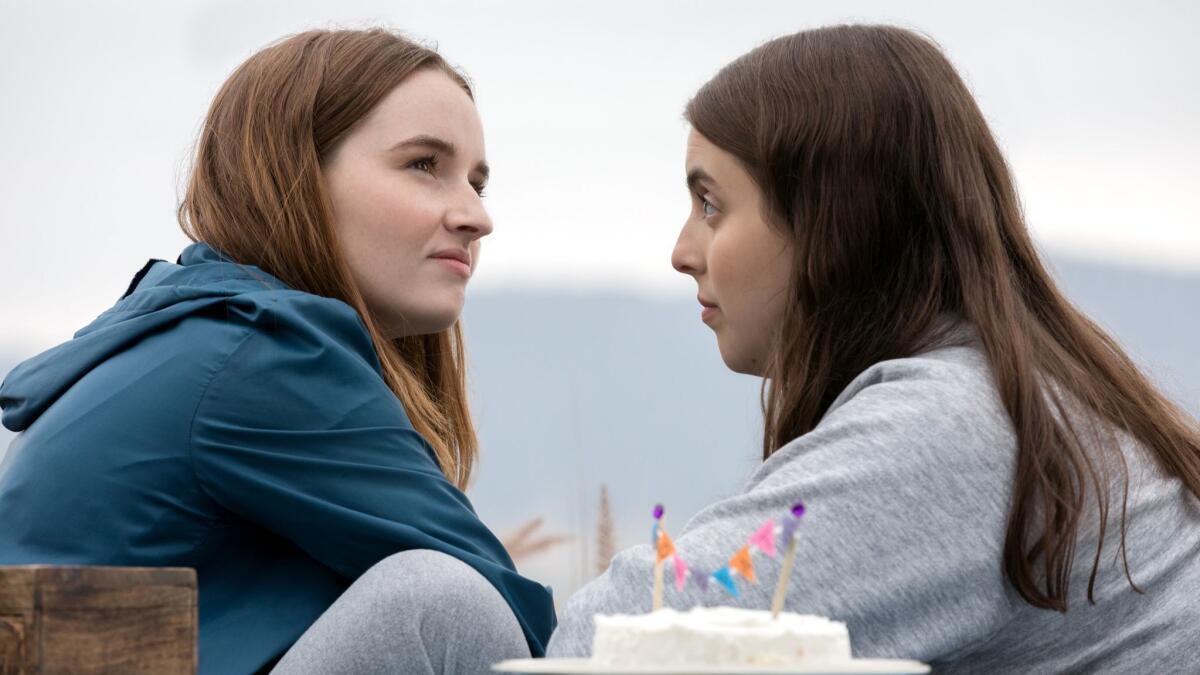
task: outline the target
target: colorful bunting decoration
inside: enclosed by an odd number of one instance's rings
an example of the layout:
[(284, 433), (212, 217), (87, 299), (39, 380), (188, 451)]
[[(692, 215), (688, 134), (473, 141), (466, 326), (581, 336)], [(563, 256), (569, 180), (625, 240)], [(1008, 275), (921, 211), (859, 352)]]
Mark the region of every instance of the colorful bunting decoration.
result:
[(739, 597), (740, 594), (732, 578), (729, 567), (723, 567), (712, 573), (712, 578), (722, 585), (733, 597)]
[(783, 524), (782, 531), (782, 541), (781, 546), (785, 549), (789, 547), (791, 543), (799, 523), (799, 518), (793, 518), (788, 520)]
[(775, 557), (776, 552), (775, 541), (775, 524), (773, 519), (770, 519), (750, 537), (749, 542), (772, 558)]
[(661, 562), (674, 555), (676, 550), (671, 539), (664, 529), (660, 529), (657, 545), (657, 562)]
[[(770, 519), (756, 530), (747, 541), (724, 566), (711, 573), (689, 565), (680, 555), (662, 523), (663, 507), (657, 504), (654, 510), (654, 522), (651, 532), (651, 545), (655, 552), (655, 591), (653, 607), (661, 608), (662, 574), (665, 560), (672, 559), (676, 592), (682, 592), (689, 576), (702, 591), (707, 591), (710, 579), (715, 580), (733, 597), (741, 597), (733, 575), (741, 576), (751, 583), (757, 583), (752, 554), (756, 549), (774, 559), (779, 551), (786, 552), (784, 563), (773, 604), (773, 611), (777, 616), (795, 557), (795, 534), (805, 510), (804, 504), (797, 502), (791, 510), (791, 517), (783, 520), (781, 527), (777, 527), (774, 519)], [(777, 546), (776, 534), (782, 534), (781, 541)]]
[(684, 587), (688, 568), (681, 556), (675, 554), (674, 558), (675, 578), (675, 583), (676, 591), (682, 591)]
[(730, 560), (728, 566), (742, 576), (752, 583), (757, 583), (754, 572), (749, 545), (742, 547)]

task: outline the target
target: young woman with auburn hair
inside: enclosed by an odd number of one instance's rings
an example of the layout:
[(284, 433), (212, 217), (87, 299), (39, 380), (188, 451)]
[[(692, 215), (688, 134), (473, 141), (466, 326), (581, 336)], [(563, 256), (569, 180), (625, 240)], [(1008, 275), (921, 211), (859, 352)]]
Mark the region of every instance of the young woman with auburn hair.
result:
[(478, 451), (466, 397), (460, 312), (482, 239), (493, 227), (480, 199), (488, 176), (482, 129), (468, 82), (435, 52), (383, 29), (359, 31), (314, 31), (292, 36), (257, 53), (235, 71), (218, 93), (205, 120), (179, 220), (193, 241), (175, 264), (152, 260), (137, 275), (123, 297), (72, 340), (16, 367), (0, 387), (4, 424), (17, 432), (0, 475), (0, 564), (43, 563), (194, 567), (199, 581), (200, 671), (210, 673), (283, 672), (476, 672), (499, 659), (541, 653), (555, 622), (549, 590), (518, 575), (504, 547), (478, 519), (464, 493)]
[[(740, 494), (706, 507), (677, 534), (674, 546), (695, 569), (721, 567), (755, 528), (802, 499), (808, 506), (785, 608), (846, 621), (857, 656), (919, 658), (942, 672), (1190, 672), (1196, 668), (1195, 644), (1200, 637), (1200, 434), (1195, 421), (1159, 393), (1111, 338), (1065, 299), (1040, 261), (1026, 229), (1011, 174), (969, 90), (934, 43), (911, 31), (885, 26), (850, 25), (815, 29), (772, 40), (728, 64), (694, 96), (684, 113), (691, 126), (685, 169), (693, 206), (672, 256), (675, 268), (697, 280), (703, 321), (714, 330), (722, 358), (732, 370), (764, 377), (764, 460)], [(580, 655), (590, 650), (592, 614), (649, 610), (652, 550), (643, 545), (617, 555), (608, 571), (569, 600), (549, 649), (551, 656)], [(666, 604), (770, 607), (773, 583), (759, 583), (732, 600), (714, 584), (666, 593)], [(775, 581), (780, 564), (764, 558), (756, 576)]]

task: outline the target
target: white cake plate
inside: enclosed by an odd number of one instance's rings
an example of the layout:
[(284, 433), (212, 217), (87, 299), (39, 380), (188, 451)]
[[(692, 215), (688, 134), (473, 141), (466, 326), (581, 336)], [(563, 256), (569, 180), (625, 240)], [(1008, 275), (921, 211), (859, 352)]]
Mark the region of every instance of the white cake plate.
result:
[(765, 667), (743, 666), (689, 666), (685, 667), (667, 666), (621, 667), (601, 666), (586, 658), (547, 659), (508, 660), (492, 665), (495, 672), (558, 675), (919, 675), (931, 672), (929, 666), (917, 661), (893, 659), (853, 659), (842, 662), (816, 664), (809, 666), (777, 666)]

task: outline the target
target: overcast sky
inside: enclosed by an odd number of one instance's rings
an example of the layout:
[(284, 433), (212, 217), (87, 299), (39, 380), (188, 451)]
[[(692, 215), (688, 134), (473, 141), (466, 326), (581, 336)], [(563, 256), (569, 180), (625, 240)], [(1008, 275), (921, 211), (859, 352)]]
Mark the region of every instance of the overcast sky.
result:
[(0, 0), (0, 350), (24, 355), (59, 342), (111, 304), (146, 258), (174, 258), (187, 242), (174, 222), (174, 208), (198, 127), (211, 98), (230, 71), (254, 51), (283, 35), (314, 27), (386, 24), (432, 42), (475, 81), (493, 175), (487, 199), (497, 230), (486, 242), (476, 287), (545, 285), (633, 287), (650, 293), (690, 295), (692, 286), (669, 268), (669, 251), (688, 207), (682, 169), (686, 130), (679, 114), (691, 93), (723, 64), (770, 37), (838, 21), (889, 22), (925, 31), (941, 44), (975, 93), (1016, 174), (1034, 236), (1045, 249), (1126, 263), (1200, 272), (1200, 40), (1200, 3), (907, 2), (516, 2), (286, 1), (57, 2)]

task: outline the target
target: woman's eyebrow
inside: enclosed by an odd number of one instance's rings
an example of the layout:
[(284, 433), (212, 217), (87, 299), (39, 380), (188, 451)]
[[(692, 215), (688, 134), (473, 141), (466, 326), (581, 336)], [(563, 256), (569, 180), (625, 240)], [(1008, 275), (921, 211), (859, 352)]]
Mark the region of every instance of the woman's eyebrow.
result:
[(717, 183), (709, 174), (702, 169), (698, 168), (693, 168), (688, 171), (686, 179), (688, 187), (690, 191), (696, 191), (697, 186), (701, 185), (708, 186), (715, 186)]
[[(390, 148), (389, 153), (414, 147), (421, 147), (431, 149), (452, 157), (456, 156), (457, 148), (453, 143), (438, 137), (426, 134), (421, 134), (396, 143)], [(482, 178), (485, 182), (490, 174), (490, 168), (486, 161), (480, 161), (472, 171), (482, 174)]]
[(422, 134), (404, 140), (397, 143), (390, 148), (390, 151), (402, 150), (414, 147), (424, 147), (436, 150), (449, 155), (453, 155), (457, 152), (454, 144), (438, 137), (430, 135)]

